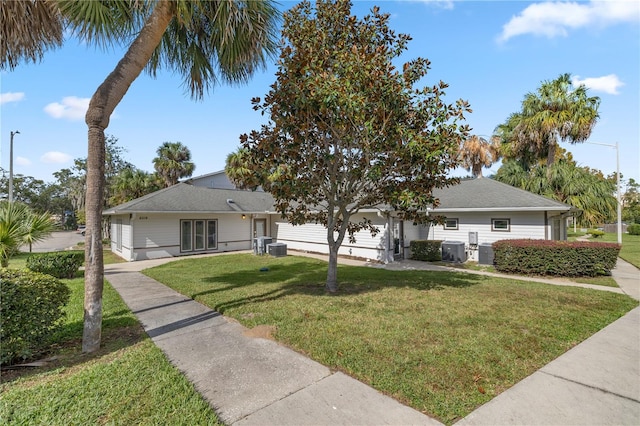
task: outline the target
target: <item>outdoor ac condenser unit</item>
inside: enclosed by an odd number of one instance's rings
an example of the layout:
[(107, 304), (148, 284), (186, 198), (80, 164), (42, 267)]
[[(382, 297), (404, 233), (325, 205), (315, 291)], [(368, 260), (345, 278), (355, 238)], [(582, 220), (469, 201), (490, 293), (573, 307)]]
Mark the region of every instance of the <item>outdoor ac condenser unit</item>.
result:
[(278, 257), (282, 257), (287, 255), (287, 248), (286, 244), (282, 243), (272, 243), (267, 245), (267, 251), (270, 256)]
[(266, 237), (262, 236), (264, 237), (258, 237), (254, 239), (254, 254), (261, 255), (266, 254), (267, 252), (267, 245), (272, 243), (272, 238), (270, 237)]
[(484, 265), (493, 265), (494, 261), (494, 253), (493, 248), (491, 243), (483, 243), (479, 245), (479, 253), (478, 263)]
[(465, 243), (460, 241), (444, 241), (442, 244), (442, 261), (462, 263), (466, 261)]

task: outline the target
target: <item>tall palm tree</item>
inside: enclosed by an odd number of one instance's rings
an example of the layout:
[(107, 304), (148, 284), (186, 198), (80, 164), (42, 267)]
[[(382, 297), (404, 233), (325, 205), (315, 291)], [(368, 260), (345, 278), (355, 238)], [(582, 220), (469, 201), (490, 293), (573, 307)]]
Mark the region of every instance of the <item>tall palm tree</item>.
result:
[(464, 141), (458, 153), (458, 157), (465, 169), (472, 172), (473, 177), (482, 177), (482, 167), (489, 167), (500, 158), (499, 139), (494, 137), (490, 142), (483, 138), (476, 135), (472, 135)]
[(88, 128), (88, 145), (86, 215), (87, 227), (85, 251), (85, 289), (83, 351), (92, 352), (99, 348), (101, 339), (102, 297), (104, 273), (101, 225), (105, 180), (105, 130), (108, 126), (111, 114), (144, 68), (154, 77), (160, 68), (167, 68), (180, 74), (192, 97), (199, 100), (220, 82), (231, 84), (246, 83), (256, 70), (264, 68), (268, 56), (276, 52), (279, 13), (273, 1), (231, 0), (119, 0), (103, 1), (35, 0), (30, 2), (52, 8), (50, 13), (39, 20), (32, 14), (25, 14), (20, 5), (27, 2), (1, 0), (0, 15), (3, 19), (3, 36), (1, 45), (2, 67), (12, 69), (21, 60), (38, 60), (45, 49), (51, 47), (52, 36), (32, 37), (51, 24), (53, 35), (62, 37), (62, 24), (68, 24), (76, 36), (89, 42), (104, 44), (113, 40), (124, 41), (128, 44), (127, 52), (99, 87), (91, 99), (85, 118)]
[(572, 83), (570, 74), (562, 74), (555, 80), (543, 82), (536, 92), (528, 93), (522, 103), (522, 111), (511, 115), (505, 124), (510, 129), (508, 142), (513, 143), (516, 151), (521, 153), (532, 152), (538, 157), (547, 157), (547, 167), (554, 163), (559, 142), (568, 142), (572, 144), (583, 142), (588, 139), (598, 118), (599, 97), (589, 97), (585, 86), (581, 85), (575, 88)]
[(191, 176), (195, 168), (195, 164), (191, 161), (191, 153), (189, 149), (180, 142), (164, 142), (156, 151), (158, 156), (152, 160), (157, 174), (161, 177), (165, 188), (177, 184), (180, 178)]

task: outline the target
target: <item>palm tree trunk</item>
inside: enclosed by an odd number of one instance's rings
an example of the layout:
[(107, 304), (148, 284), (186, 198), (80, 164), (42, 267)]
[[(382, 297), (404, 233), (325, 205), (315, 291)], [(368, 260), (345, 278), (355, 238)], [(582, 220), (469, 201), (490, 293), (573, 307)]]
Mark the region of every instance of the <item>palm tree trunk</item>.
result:
[(174, 15), (174, 6), (169, 1), (160, 1), (148, 19), (143, 28), (121, 60), (93, 95), (85, 118), (88, 128), (87, 189), (85, 204), (87, 231), (85, 237), (85, 281), (84, 324), (82, 352), (93, 352), (99, 349), (101, 338), (102, 310), (102, 298), (104, 274), (102, 239), (102, 211), (104, 204), (105, 138), (104, 131), (108, 126), (111, 114), (127, 92), (129, 87), (145, 67)]

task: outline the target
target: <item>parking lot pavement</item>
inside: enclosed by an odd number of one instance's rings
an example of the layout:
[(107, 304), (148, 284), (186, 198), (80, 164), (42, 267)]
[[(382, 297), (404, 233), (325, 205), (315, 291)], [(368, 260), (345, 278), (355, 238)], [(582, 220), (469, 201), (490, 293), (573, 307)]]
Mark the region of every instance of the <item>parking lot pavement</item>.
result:
[[(34, 252), (41, 252), (60, 251), (72, 249), (78, 245), (78, 243), (84, 242), (84, 237), (79, 231), (74, 230), (72, 231), (59, 231), (53, 232), (46, 240), (33, 244), (31, 251)], [(27, 246), (20, 247), (22, 252), (29, 252), (29, 247)]]

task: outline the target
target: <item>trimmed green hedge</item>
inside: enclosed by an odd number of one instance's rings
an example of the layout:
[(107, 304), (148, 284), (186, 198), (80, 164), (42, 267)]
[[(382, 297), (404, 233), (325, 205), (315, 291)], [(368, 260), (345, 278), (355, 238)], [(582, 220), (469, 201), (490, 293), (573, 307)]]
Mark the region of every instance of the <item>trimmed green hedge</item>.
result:
[(501, 240), (493, 243), (493, 247), (495, 256), (494, 263), (496, 269), (501, 272), (513, 273), (529, 275), (545, 275), (574, 277), (587, 276), (608, 275), (616, 264), (620, 246), (614, 243), (576, 242), (541, 240), (522, 239), (520, 240)]
[(48, 337), (60, 326), (59, 321), (64, 315), (64, 306), (68, 303), (70, 296), (70, 290), (65, 284), (50, 275), (38, 273), (26, 270), (16, 270), (4, 268), (0, 268), (0, 286), (2, 294), (2, 302), (0, 306), (0, 364), (9, 364), (29, 358), (46, 348)]
[(27, 268), (33, 271), (51, 275), (57, 278), (74, 278), (77, 272), (84, 261), (84, 251), (62, 251), (60, 252), (55, 252), (36, 254), (29, 256), (26, 263)]
[(428, 261), (438, 261), (442, 260), (442, 255), (441, 248), (442, 240), (414, 240), (410, 242), (410, 249), (412, 254), (411, 258), (415, 260)]

